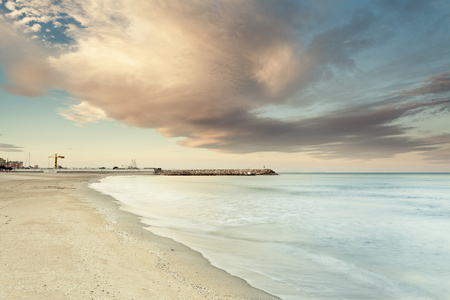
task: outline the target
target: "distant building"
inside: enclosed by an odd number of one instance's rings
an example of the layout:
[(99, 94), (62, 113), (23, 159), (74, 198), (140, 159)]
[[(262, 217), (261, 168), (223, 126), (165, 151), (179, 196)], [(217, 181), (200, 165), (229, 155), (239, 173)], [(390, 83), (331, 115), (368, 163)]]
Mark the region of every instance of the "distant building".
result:
[(10, 167), (16, 169), (22, 169), (23, 167), (23, 162), (21, 161), (9, 161), (7, 167)]
[(2, 158), (0, 158), (0, 166), (6, 166), (6, 160), (5, 160)]

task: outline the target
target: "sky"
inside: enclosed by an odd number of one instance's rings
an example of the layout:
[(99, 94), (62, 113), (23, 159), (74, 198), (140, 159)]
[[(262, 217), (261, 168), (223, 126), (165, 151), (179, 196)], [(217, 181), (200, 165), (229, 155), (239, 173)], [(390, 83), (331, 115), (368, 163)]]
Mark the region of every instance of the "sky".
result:
[(450, 172), (450, 0), (381, 0), (377, 1), (315, 0), (308, 1), (232, 0), (159, 1), (145, 0), (0, 0), (0, 157), (42, 167), (52, 166), (54, 152), (66, 157), (58, 162), (64, 167), (99, 167), (128, 166), (134, 158), (139, 167), (160, 167), (164, 169), (213, 168), (271, 168), (277, 171), (332, 172)]

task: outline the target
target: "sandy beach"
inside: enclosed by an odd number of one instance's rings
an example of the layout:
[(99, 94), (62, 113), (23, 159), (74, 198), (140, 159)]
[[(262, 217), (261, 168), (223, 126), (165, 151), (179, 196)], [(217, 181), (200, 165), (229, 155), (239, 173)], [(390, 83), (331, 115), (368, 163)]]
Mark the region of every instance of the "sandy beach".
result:
[(120, 210), (112, 198), (88, 188), (88, 184), (107, 175), (101, 174), (32, 174), (30, 173), (0, 173), (0, 275), (0, 299), (206, 299), (278, 299), (250, 286), (244, 281), (210, 265), (199, 253), (169, 239), (157, 236), (142, 228), (137, 217)]

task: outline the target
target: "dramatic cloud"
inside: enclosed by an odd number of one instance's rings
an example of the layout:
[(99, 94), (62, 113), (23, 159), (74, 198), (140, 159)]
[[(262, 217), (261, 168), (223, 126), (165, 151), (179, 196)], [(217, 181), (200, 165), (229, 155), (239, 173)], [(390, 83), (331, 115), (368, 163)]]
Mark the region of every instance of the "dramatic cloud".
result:
[[(336, 99), (324, 99), (312, 104), (300, 94), (335, 77), (359, 69), (354, 59), (371, 45), (380, 44), (390, 37), (376, 13), (365, 9), (357, 9), (349, 19), (332, 26), (324, 26), (312, 33), (305, 20), (315, 14), (293, 1), (154, 1), (141, 0), (101, 1), (39, 1), (6, 2), (6, 16), (13, 20), (14, 28), (0, 29), (0, 46), (9, 82), (5, 89), (11, 93), (33, 96), (40, 95), (49, 89), (63, 89), (74, 95), (79, 103), (59, 111), (60, 115), (79, 124), (112, 118), (128, 125), (156, 129), (167, 137), (185, 137), (180, 145), (241, 153), (262, 151), (307, 152), (320, 157), (358, 157), (363, 158), (390, 157), (396, 154), (415, 151), (434, 151), (450, 141), (435, 142), (432, 137), (415, 137), (408, 135), (411, 126), (401, 125), (402, 117), (418, 113), (429, 113), (436, 108), (448, 112), (450, 100), (442, 95), (449, 90), (449, 73), (443, 73), (432, 78), (423, 86), (398, 95), (355, 107), (346, 107)], [(317, 109), (314, 117), (263, 117), (256, 112), (268, 107), (287, 107), (292, 104), (300, 105), (304, 102), (315, 109), (321, 104), (334, 109)], [(25, 38), (26, 32), (40, 35), (42, 46)], [(433, 94), (434, 98), (417, 100), (413, 97)], [(316, 22), (328, 23), (324, 16), (317, 16)], [(52, 39), (58, 32), (61, 36), (60, 43)]]
[[(405, 115), (416, 114), (434, 108), (439, 108), (448, 112), (450, 108), (450, 100), (425, 103), (416, 103), (397, 106), (385, 106), (369, 109), (365, 107), (356, 107), (334, 112), (324, 116), (296, 121), (282, 121), (271, 119), (264, 119), (242, 113), (235, 113), (219, 122), (213, 118), (198, 120), (193, 125), (197, 128), (201, 126), (205, 129), (198, 137), (193, 135), (180, 143), (186, 146), (193, 147), (201, 147), (231, 152), (275, 151), (294, 152), (308, 152), (316, 156), (324, 158), (334, 158), (339, 157), (368, 159), (372, 158), (391, 157), (396, 154), (414, 151), (422, 151), (435, 150), (437, 146), (450, 143), (450, 139), (420, 138), (413, 138), (406, 135), (409, 128), (395, 123)], [(208, 135), (208, 139), (203, 138)]]
[[(65, 87), (82, 101), (104, 110), (108, 116), (130, 125), (152, 128), (165, 128), (162, 132), (183, 136), (185, 132), (176, 132), (176, 128), (181, 128), (191, 120), (214, 116), (219, 120), (238, 110), (252, 110), (269, 104), (282, 103), (296, 91), (296, 86), (311, 69), (308, 59), (299, 57), (300, 46), (293, 41), (289, 28), (269, 14), (255, 2), (249, 1), (244, 2), (228, 1), (216, 3), (208, 2), (189, 2), (170, 1), (166, 2), (132, 2), (120, 8), (121, 14), (116, 11), (111, 12), (119, 21), (111, 21), (87, 28), (84, 37), (78, 40), (77, 50), (51, 59), (51, 63), (66, 80)], [(91, 15), (86, 14), (82, 24), (86, 26), (98, 20)], [(79, 35), (74, 31), (73, 36)]]

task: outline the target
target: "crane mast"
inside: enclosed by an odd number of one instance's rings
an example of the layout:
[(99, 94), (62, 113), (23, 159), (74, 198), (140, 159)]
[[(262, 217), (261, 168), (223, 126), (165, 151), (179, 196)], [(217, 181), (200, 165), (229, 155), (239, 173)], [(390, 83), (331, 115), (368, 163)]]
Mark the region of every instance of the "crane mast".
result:
[(55, 164), (54, 168), (57, 169), (57, 159), (59, 158), (63, 159), (66, 157), (64, 156), (59, 155), (56, 153), (53, 155), (49, 156), (49, 158), (55, 158)]

